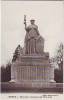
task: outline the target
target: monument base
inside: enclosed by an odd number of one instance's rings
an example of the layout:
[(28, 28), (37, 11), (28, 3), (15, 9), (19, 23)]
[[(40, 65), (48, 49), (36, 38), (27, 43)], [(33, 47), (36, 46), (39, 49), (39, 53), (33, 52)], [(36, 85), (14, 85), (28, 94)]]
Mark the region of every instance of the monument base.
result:
[(11, 81), (9, 82), (14, 83), (18, 85), (18, 86), (22, 85), (20, 86), (25, 89), (26, 88), (49, 88), (56, 87), (56, 83), (52, 83), (44, 81), (36, 81), (38, 80), (31, 81), (27, 81), (26, 80), (19, 82), (15, 81)]
[[(51, 77), (50, 73), (51, 71), (51, 67), (49, 61), (49, 57), (47, 53), (45, 54), (41, 55), (43, 56), (39, 55), (35, 55), (37, 56), (32, 55), (28, 56), (30, 55), (23, 55), (19, 57), (16, 61), (16, 62), (13, 63), (11, 69), (11, 80), (13, 80), (18, 83), (21, 83), (23, 86), (24, 87), (40, 88), (45, 86), (46, 87), (50, 86), (51, 82), (50, 81)], [(52, 73), (53, 75), (55, 74), (53, 73)]]

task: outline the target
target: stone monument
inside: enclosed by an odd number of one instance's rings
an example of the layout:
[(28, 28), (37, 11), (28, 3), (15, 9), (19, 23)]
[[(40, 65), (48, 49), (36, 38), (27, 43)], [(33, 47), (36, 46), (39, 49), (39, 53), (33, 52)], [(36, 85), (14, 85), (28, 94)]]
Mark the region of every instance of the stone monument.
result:
[(16, 61), (13, 62), (11, 68), (11, 80), (14, 80), (16, 82), (22, 83), (24, 87), (33, 87), (31, 88), (35, 87), (39, 88), (44, 86), (43, 84), (49, 84), (45, 86), (47, 86), (50, 84), (51, 80), (54, 80), (54, 70), (50, 64), (49, 58), (49, 54), (48, 52), (44, 52), (44, 39), (40, 34), (38, 30), (38, 26), (35, 24), (35, 20), (33, 19), (30, 20), (31, 25), (27, 26), (26, 23), (26, 16), (24, 16), (24, 21), (26, 33), (25, 37), (24, 46), (21, 51), (21, 49), (19, 49), (20, 53), (16, 60)]

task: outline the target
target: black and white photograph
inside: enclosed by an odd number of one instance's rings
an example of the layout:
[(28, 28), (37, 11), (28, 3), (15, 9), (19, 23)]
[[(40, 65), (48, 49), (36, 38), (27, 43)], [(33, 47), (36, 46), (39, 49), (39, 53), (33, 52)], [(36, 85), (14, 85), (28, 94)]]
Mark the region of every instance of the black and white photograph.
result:
[(1, 89), (1, 94), (5, 94), (12, 93), (12, 94), (17, 93), (31, 93), (36, 94), (34, 93), (43, 94), (63, 94), (63, 59), (64, 33), (64, 28), (63, 30), (64, 22), (63, 24), (64, 18), (64, 1), (22, 1), (4, 0), (2, 1), (1, 2), (1, 62), (0, 66), (1, 76), (1, 83), (0, 81)]

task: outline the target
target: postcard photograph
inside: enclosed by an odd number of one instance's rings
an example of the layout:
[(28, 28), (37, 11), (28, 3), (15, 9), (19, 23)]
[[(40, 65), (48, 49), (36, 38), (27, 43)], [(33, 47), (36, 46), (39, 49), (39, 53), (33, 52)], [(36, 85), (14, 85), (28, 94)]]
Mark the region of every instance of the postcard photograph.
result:
[(1, 92), (2, 94), (6, 93), (35, 93), (54, 94), (52, 93), (59, 94), (63, 94), (63, 57), (64, 29), (63, 30), (64, 22), (63, 24), (64, 19), (63, 15), (64, 9), (64, 2), (62, 1), (23, 1), (19, 0), (21, 1), (1, 1), (1, 62), (0, 66), (1, 74), (1, 83), (0, 81), (1, 87)]

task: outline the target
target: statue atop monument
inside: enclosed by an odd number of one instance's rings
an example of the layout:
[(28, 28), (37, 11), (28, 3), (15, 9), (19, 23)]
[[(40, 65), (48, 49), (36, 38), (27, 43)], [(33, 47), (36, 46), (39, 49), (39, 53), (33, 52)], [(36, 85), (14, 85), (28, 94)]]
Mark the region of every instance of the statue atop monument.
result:
[(30, 20), (30, 23), (32, 23), (28, 26), (27, 27), (26, 20), (26, 15), (24, 18), (25, 30), (26, 30), (25, 43), (25, 54), (42, 54), (43, 53), (44, 45), (44, 40), (40, 35), (38, 30), (38, 26), (35, 24), (35, 20), (33, 19)]

